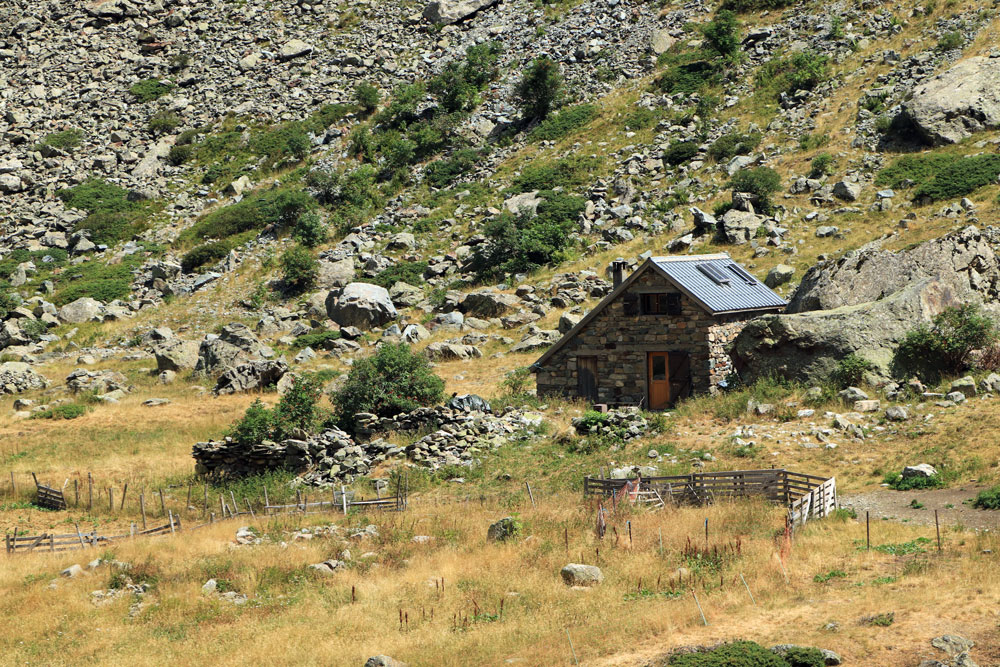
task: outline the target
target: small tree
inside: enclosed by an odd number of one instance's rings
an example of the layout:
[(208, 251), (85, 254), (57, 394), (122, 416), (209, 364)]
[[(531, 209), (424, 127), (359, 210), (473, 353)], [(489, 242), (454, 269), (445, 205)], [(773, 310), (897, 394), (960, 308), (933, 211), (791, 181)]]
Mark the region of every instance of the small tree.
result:
[(246, 446), (252, 446), (271, 438), (273, 427), (273, 416), (271, 411), (260, 399), (256, 399), (247, 409), (243, 417), (232, 425), (226, 433), (227, 436), (232, 437), (234, 441)]
[(545, 118), (553, 108), (557, 105), (562, 93), (563, 81), (558, 65), (548, 57), (543, 56), (536, 59), (530, 66), (516, 88), (516, 94), (519, 105), (525, 117), (532, 120)]
[(781, 188), (781, 177), (772, 169), (768, 167), (757, 167), (750, 169), (743, 169), (734, 174), (729, 184), (734, 191), (748, 193), (754, 195), (758, 199), (760, 209), (766, 213), (772, 209), (771, 196)]
[(315, 430), (329, 413), (318, 405), (323, 389), (322, 382), (313, 374), (295, 376), (292, 385), (282, 397), (272, 413), (273, 439), (280, 440), (292, 437), (295, 430), (299, 429), (309, 433)]
[(299, 294), (306, 291), (314, 286), (318, 277), (318, 264), (310, 251), (299, 244), (286, 250), (281, 256), (282, 278), (284, 285), (295, 293)]
[(355, 100), (365, 115), (371, 114), (377, 107), (380, 101), (380, 94), (377, 88), (371, 84), (366, 82), (362, 82), (357, 85), (355, 89)]
[(325, 241), (327, 237), (327, 229), (317, 213), (313, 212), (306, 212), (299, 217), (293, 226), (292, 236), (304, 246), (308, 248), (313, 248), (319, 245)]
[(707, 47), (724, 58), (733, 59), (739, 52), (741, 40), (740, 33), (741, 25), (734, 12), (724, 9), (716, 14), (715, 18), (703, 27), (702, 31)]
[(437, 403), (443, 398), (444, 381), (434, 374), (426, 357), (413, 352), (406, 344), (384, 343), (378, 347), (374, 355), (356, 361), (352, 366), (345, 384), (330, 396), (335, 406), (336, 421), (341, 427), (349, 432), (353, 430), (355, 414), (363, 412), (373, 413), (381, 417), (386, 417)]
[(922, 381), (937, 382), (943, 374), (957, 374), (970, 368), (973, 352), (997, 343), (998, 335), (996, 323), (981, 312), (979, 306), (974, 304), (963, 304), (956, 307), (949, 307), (933, 318), (931, 326), (921, 325), (907, 334), (895, 352), (893, 363), (898, 373), (904, 375), (916, 374)]

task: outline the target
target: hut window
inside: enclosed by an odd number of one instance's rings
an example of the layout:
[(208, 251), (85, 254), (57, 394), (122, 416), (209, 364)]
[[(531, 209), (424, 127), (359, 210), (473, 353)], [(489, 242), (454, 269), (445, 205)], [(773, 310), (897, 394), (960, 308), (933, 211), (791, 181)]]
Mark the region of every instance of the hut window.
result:
[(674, 293), (651, 293), (642, 295), (642, 313), (645, 315), (681, 315), (681, 295)]

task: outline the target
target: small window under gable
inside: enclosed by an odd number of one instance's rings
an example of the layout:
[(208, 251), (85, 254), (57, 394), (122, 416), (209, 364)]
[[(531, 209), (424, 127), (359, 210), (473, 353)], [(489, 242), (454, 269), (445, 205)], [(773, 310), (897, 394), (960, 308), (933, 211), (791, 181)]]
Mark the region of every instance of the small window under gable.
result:
[(697, 263), (696, 268), (714, 282), (720, 285), (729, 285), (731, 281), (728, 275), (722, 272), (722, 270), (716, 265), (709, 263)]
[(662, 314), (674, 316), (681, 315), (681, 295), (677, 293), (648, 293), (641, 295), (641, 311), (643, 315), (651, 315)]

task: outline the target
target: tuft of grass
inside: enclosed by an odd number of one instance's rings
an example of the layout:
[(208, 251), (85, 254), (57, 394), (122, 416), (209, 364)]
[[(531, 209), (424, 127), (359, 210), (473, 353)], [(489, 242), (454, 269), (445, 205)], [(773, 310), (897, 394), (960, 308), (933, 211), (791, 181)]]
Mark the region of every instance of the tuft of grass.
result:
[(30, 419), (65, 419), (63, 420), (75, 419), (82, 416), (87, 413), (90, 409), (87, 405), (76, 403), (68, 403), (31, 414)]
[(173, 88), (174, 84), (156, 79), (147, 79), (135, 83), (130, 87), (129, 92), (141, 102), (149, 102), (157, 100), (170, 92)]
[(77, 147), (82, 143), (83, 133), (80, 129), (73, 128), (49, 134), (44, 137), (39, 143), (35, 145), (34, 150), (40, 150), (46, 146), (69, 152), (73, 149)]
[(598, 110), (594, 104), (585, 103), (562, 109), (558, 113), (549, 116), (532, 130), (529, 137), (532, 141), (557, 140), (584, 126), (597, 116)]

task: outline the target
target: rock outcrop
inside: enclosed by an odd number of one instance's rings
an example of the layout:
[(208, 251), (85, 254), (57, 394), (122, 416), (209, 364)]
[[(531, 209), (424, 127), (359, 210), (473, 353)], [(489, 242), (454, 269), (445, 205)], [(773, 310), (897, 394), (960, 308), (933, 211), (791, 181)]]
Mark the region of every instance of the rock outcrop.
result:
[(270, 360), (251, 361), (228, 369), (218, 378), (217, 383), (213, 391), (217, 395), (222, 395), (242, 392), (277, 385), (289, 370), (288, 364), (282, 359)]
[(498, 3), (499, 0), (434, 0), (427, 5), (423, 12), (423, 17), (432, 23), (439, 25), (445, 25), (455, 23), (468, 18), (477, 12)]
[(366, 330), (382, 326), (395, 319), (399, 315), (386, 289), (374, 284), (353, 282), (347, 285), (339, 292), (331, 291), (327, 297), (326, 304), (328, 316), (342, 327), (353, 326)]
[(5, 362), (0, 364), (0, 394), (14, 394), (29, 390), (46, 388), (49, 383), (45, 377), (33, 370), (29, 364), (21, 362)]
[(979, 56), (966, 59), (917, 86), (903, 108), (903, 112), (924, 139), (933, 144), (952, 144), (957, 143), (977, 132), (1000, 127), (1000, 57)]
[(922, 279), (944, 276), (958, 288), (987, 301), (996, 299), (1000, 290), (1000, 264), (989, 242), (976, 227), (969, 227), (897, 252), (881, 249), (877, 243), (846, 254), (838, 260), (819, 263), (807, 271), (789, 302), (787, 312), (793, 313), (817, 310), (825, 310), (879, 300)]

